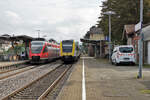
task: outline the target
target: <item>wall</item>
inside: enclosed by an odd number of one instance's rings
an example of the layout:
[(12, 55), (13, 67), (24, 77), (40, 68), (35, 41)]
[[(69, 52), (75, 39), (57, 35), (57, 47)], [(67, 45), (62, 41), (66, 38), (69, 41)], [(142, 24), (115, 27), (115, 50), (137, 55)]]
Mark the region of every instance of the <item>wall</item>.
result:
[(90, 34), (90, 39), (93, 40), (104, 40), (105, 38), (104, 39), (104, 34)]

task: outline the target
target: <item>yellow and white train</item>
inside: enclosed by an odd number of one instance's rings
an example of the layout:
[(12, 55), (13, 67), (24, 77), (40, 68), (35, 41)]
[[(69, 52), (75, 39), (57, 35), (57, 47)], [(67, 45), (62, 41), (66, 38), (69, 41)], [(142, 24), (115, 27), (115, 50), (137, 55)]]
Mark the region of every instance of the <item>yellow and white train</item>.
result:
[(63, 40), (60, 44), (60, 54), (62, 61), (67, 62), (77, 61), (79, 59), (80, 55), (80, 49), (78, 43), (74, 43), (76, 42), (73, 40)]

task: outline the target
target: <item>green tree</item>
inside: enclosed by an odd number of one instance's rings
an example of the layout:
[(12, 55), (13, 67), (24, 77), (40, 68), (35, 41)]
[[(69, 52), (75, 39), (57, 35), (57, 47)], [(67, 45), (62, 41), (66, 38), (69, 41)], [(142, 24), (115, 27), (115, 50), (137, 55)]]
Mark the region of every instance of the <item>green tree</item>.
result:
[[(112, 41), (116, 41), (120, 42), (124, 27), (125, 24), (137, 24), (139, 22), (140, 18), (140, 0), (107, 0), (103, 2), (102, 9), (101, 17), (99, 17), (100, 21), (98, 21), (98, 27), (101, 27), (105, 35), (108, 35), (108, 22), (109, 24), (108, 19), (108, 15), (105, 15), (104, 12), (111, 11), (115, 12), (115, 15), (112, 15), (111, 19), (112, 23)], [(142, 23), (146, 24), (150, 22), (150, 16), (148, 14), (150, 7), (148, 1), (150, 0), (144, 0), (144, 22)]]

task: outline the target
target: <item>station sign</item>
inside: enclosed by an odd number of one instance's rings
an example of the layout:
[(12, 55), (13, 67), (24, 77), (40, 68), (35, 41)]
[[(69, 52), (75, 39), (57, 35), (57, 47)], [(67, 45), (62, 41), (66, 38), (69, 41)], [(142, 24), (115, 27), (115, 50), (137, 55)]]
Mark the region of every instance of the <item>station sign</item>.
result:
[(141, 22), (139, 22), (139, 23), (135, 25), (135, 32), (139, 30), (140, 30), (142, 25), (141, 26)]
[(107, 36), (105, 36), (105, 40), (108, 41), (109, 41), (109, 37)]

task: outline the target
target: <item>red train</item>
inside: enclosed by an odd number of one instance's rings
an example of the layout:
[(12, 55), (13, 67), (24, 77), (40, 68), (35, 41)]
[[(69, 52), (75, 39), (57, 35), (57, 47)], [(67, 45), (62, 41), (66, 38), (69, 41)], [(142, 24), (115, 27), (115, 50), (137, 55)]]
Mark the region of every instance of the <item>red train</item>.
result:
[(47, 42), (43, 41), (33, 41), (30, 43), (29, 50), (29, 58), (31, 63), (43, 63), (56, 59), (60, 57), (60, 53), (59, 55), (60, 50), (60, 46), (57, 44)]

